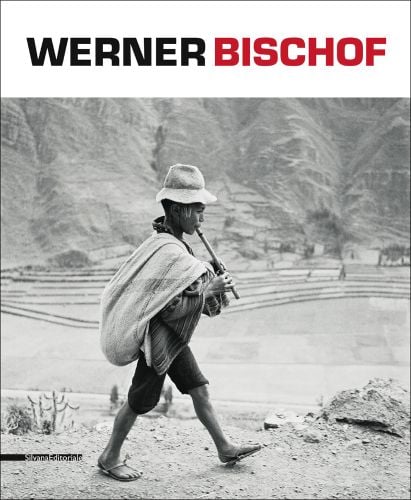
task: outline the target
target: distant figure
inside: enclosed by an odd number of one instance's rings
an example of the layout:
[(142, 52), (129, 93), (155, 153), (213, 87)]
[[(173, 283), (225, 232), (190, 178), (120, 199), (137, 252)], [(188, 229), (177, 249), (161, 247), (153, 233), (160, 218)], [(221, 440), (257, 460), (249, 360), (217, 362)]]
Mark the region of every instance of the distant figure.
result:
[(353, 261), (354, 257), (354, 253), (355, 252), (351, 251), (351, 258)]
[(340, 269), (339, 278), (339, 280), (344, 280), (346, 276), (346, 273), (344, 264), (343, 263)]

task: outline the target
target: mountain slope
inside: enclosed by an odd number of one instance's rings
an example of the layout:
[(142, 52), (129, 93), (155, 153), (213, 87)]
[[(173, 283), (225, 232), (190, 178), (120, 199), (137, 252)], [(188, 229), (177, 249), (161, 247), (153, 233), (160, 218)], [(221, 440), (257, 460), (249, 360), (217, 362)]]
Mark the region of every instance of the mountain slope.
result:
[(89, 253), (103, 248), (137, 244), (149, 234), (151, 218), (162, 213), (154, 198), (170, 165), (178, 162), (196, 164), (203, 170), (208, 187), (218, 195), (219, 203), (208, 208), (207, 234), (221, 249), (254, 258), (282, 243), (323, 243), (328, 251), (340, 251), (344, 243), (352, 242), (366, 246), (408, 242), (409, 236), (409, 99), (224, 99), (2, 99), (2, 259), (28, 262), (40, 261), (70, 249), (77, 249)]

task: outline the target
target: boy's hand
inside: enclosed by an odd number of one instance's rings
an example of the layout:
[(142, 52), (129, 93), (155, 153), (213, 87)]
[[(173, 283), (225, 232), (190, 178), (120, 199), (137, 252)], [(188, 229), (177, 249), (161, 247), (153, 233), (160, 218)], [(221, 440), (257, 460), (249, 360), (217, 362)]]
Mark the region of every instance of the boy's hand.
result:
[[(227, 271), (225, 270), (227, 269), (224, 263), (221, 259), (218, 259), (219, 264), (223, 271)], [(213, 267), (216, 272), (219, 272), (216, 264), (212, 258), (209, 262)]]
[(210, 282), (205, 292), (206, 297), (220, 293), (227, 292), (231, 290), (235, 285), (231, 276), (226, 271), (222, 274), (214, 277)]

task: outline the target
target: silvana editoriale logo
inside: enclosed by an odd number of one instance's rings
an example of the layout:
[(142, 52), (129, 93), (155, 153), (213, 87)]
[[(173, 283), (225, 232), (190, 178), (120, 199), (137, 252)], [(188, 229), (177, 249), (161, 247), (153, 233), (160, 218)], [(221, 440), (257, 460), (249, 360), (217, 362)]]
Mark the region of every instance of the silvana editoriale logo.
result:
[(28, 55), (32, 66), (138, 66), (204, 66), (208, 65), (219, 66), (273, 66), (277, 65), (290, 66), (374, 66), (379, 58), (386, 55), (387, 37), (367, 37), (361, 38), (349, 36), (341, 38), (328, 37), (320, 38), (313, 37), (303, 38), (294, 36), (280, 39), (271, 37), (246, 38), (224, 37), (214, 38), (209, 49), (204, 39), (191, 37), (173, 38), (111, 38), (107, 37), (95, 38), (82, 37), (53, 39), (49, 36), (38, 40), (34, 38), (27, 38)]

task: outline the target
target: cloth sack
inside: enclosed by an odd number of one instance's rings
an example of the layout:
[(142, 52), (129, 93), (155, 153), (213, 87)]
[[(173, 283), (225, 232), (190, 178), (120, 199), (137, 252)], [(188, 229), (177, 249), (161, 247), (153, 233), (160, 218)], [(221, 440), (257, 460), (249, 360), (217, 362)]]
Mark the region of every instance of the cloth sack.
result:
[(168, 304), (171, 299), (184, 290), (207, 271), (208, 265), (189, 254), (184, 244), (172, 235), (167, 233), (155, 233), (139, 246), (119, 269), (105, 288), (101, 297), (100, 310), (100, 342), (103, 353), (109, 362), (118, 366), (126, 365), (138, 359), (141, 347), (144, 343), (151, 319)]

